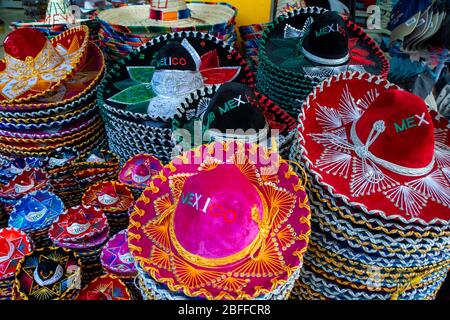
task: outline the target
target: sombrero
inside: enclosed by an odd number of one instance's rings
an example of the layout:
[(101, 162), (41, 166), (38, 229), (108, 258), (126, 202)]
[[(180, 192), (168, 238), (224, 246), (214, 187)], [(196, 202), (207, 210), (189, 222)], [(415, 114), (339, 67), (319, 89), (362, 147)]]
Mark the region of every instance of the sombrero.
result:
[[(328, 79), (314, 90), (305, 102), (298, 130), (297, 143), (292, 151), (291, 158), (302, 163), (309, 178), (308, 189), (313, 210), (312, 227), (313, 231), (309, 249), (305, 257), (305, 266), (297, 286), (311, 290), (302, 294), (313, 298), (315, 292), (332, 299), (415, 299), (434, 298), (448, 271), (450, 258), (450, 236), (448, 220), (450, 212), (446, 203), (449, 191), (447, 172), (449, 154), (448, 141), (449, 124), (443, 117), (428, 111), (424, 102), (419, 98), (378, 77), (365, 73), (345, 73)], [(401, 149), (406, 145), (414, 140), (414, 148)], [(365, 133), (360, 131), (365, 125)], [(407, 157), (410, 162), (403, 162)]]
[[(159, 53), (171, 43), (183, 53), (183, 64), (189, 60), (191, 64), (195, 65), (196, 74), (201, 73), (203, 82), (207, 84), (214, 84), (230, 81), (253, 84), (253, 76), (241, 55), (224, 42), (209, 34), (192, 32), (177, 32), (158, 37), (150, 41), (116, 65), (106, 76), (99, 87), (98, 98), (104, 120), (107, 128), (111, 150), (120, 156), (122, 161), (126, 161), (131, 157), (140, 153), (148, 153), (157, 157), (162, 161), (169, 161), (172, 157), (173, 144), (171, 140), (171, 129), (170, 125), (172, 118), (165, 114), (166, 110), (161, 108), (159, 115), (154, 112), (150, 116), (147, 112), (150, 102), (155, 96), (153, 86), (160, 93), (167, 89), (171, 98), (180, 99), (168, 84), (175, 83), (177, 88), (188, 85), (177, 75), (179, 70), (167, 70), (167, 66), (161, 70), (155, 70), (155, 66), (150, 64), (154, 61), (154, 56)], [(156, 80), (152, 86), (152, 79)], [(170, 50), (165, 52), (170, 55)]]
[(129, 230), (129, 247), (136, 262), (151, 279), (174, 293), (196, 298), (219, 299), (253, 299), (272, 293), (284, 285), (293, 274), (299, 270), (308, 241), (310, 232), (309, 218), (310, 214), (308, 200), (301, 181), (289, 165), (276, 154), (255, 145), (248, 145), (237, 142), (226, 143), (215, 143), (199, 147), (176, 158), (155, 177), (136, 204), (132, 213)]
[(83, 204), (92, 206), (97, 207), (107, 213), (126, 212), (131, 205), (134, 201), (133, 195), (130, 191), (124, 184), (117, 182), (112, 182), (107, 181), (103, 182), (100, 182), (90, 187), (83, 196)]
[(96, 236), (104, 232), (108, 227), (107, 221), (105, 215), (99, 210), (93, 207), (77, 206), (68, 209), (55, 220), (49, 230), (49, 235), (54, 243), (60, 243), (81, 242)]
[(128, 187), (143, 190), (149, 185), (151, 178), (155, 175), (161, 170), (163, 166), (159, 160), (153, 156), (146, 154), (139, 154), (129, 159), (126, 163), (125, 163), (120, 171), (118, 176), (120, 182), (128, 186)]
[[(0, 62), (0, 104), (25, 102), (45, 95), (54, 92), (80, 68), (86, 58), (89, 32), (87, 27), (81, 26), (67, 31), (51, 40), (47, 39), (42, 33), (34, 29), (26, 28), (13, 31), (4, 39), (5, 59)], [(33, 42), (29, 42), (28, 38), (33, 38)]]
[(82, 273), (80, 263), (71, 251), (62, 248), (52, 247), (41, 249), (37, 249), (26, 255), (20, 262), (18, 266), (14, 285), (15, 289), (15, 300), (71, 300), (78, 294), (79, 290)]
[(54, 194), (46, 191), (39, 190), (28, 194), (21, 199), (15, 206), (10, 216), (9, 224), (10, 226), (21, 230), (27, 233), (35, 233), (35, 232), (48, 229), (53, 222), (64, 210), (64, 205), (60, 198)]
[[(380, 95), (377, 89), (369, 87), (356, 76), (351, 80), (334, 78), (331, 83), (333, 89), (324, 88), (322, 92), (316, 91), (305, 104), (306, 108), (303, 122), (304, 150), (308, 150), (309, 170), (320, 174), (320, 180), (328, 191), (345, 202), (365, 209), (370, 213), (384, 217), (395, 217), (404, 222), (412, 222), (424, 224), (440, 224), (447, 225), (450, 217), (450, 198), (448, 176), (450, 161), (448, 122), (443, 119), (438, 121), (432, 119), (423, 101), (411, 94), (398, 90), (390, 90)], [(409, 142), (414, 141), (414, 148), (405, 147)], [(328, 93), (328, 89), (335, 93), (334, 98)]]
[(27, 254), (31, 251), (30, 241), (25, 233), (19, 230), (14, 228), (9, 227), (7, 228), (0, 229), (0, 279), (3, 280), (14, 276), (17, 266), (20, 260)]
[(80, 291), (78, 295), (75, 300), (131, 300), (131, 296), (126, 285), (117, 277), (109, 274), (98, 277), (92, 281)]
[[(231, 82), (218, 86), (208, 87), (191, 94), (179, 108), (172, 123), (173, 129), (173, 138), (175, 143), (188, 148), (213, 141), (240, 140), (244, 142), (264, 144), (271, 147), (278, 147), (282, 155), (288, 155), (293, 136), (293, 131), (297, 124), (295, 120), (286, 112), (282, 110), (271, 101), (248, 86), (243, 84)], [(275, 138), (279, 138), (279, 147), (271, 141)], [(189, 136), (185, 136), (185, 129), (189, 131)], [(278, 129), (278, 133), (271, 131)], [(277, 136), (272, 136), (273, 132)]]
[(189, 2), (176, 0), (151, 1), (149, 5), (132, 5), (101, 11), (97, 18), (101, 25), (99, 34), (102, 45), (110, 60), (117, 60), (127, 55), (151, 39), (162, 34), (178, 31), (197, 31), (209, 33), (223, 40), (229, 42), (231, 46), (237, 38), (234, 28), (237, 9), (226, 3)]
[(122, 278), (133, 278), (136, 276), (137, 272), (135, 265), (134, 260), (130, 253), (128, 246), (128, 230), (123, 230), (118, 233), (112, 237), (104, 247), (101, 254), (101, 261), (103, 266), (109, 273)]
[[(266, 96), (292, 115), (296, 117), (303, 102), (316, 85), (329, 76), (349, 70), (363, 70), (386, 78), (389, 68), (389, 64), (383, 53), (372, 39), (358, 26), (347, 18), (343, 18), (336, 13), (317, 7), (308, 7), (291, 11), (278, 17), (264, 32), (260, 42), (259, 53), (259, 64), (257, 76), (257, 90)], [(334, 42), (335, 46), (328, 46), (330, 42)]]
[(41, 167), (43, 164), (42, 159), (29, 157), (27, 158), (16, 158), (11, 161), (6, 161), (0, 169), (0, 183), (6, 184), (17, 175), (22, 173), (23, 171), (32, 167), (37, 168)]
[(95, 87), (98, 83), (103, 75), (105, 68), (105, 63), (103, 55), (99, 48), (94, 43), (89, 43), (87, 47), (87, 52), (85, 62), (80, 66), (78, 71), (74, 73), (72, 77), (65, 82), (56, 92), (26, 102), (20, 103), (13, 102), (1, 105), (1, 117), (18, 118), (40, 118), (65, 112), (76, 109), (92, 100), (94, 95)]
[(14, 201), (18, 199), (31, 192), (38, 190), (46, 190), (50, 188), (49, 178), (47, 174), (41, 169), (34, 168), (25, 169), (22, 173), (17, 175), (12, 179), (5, 185), (0, 188), (0, 198), (6, 201)]

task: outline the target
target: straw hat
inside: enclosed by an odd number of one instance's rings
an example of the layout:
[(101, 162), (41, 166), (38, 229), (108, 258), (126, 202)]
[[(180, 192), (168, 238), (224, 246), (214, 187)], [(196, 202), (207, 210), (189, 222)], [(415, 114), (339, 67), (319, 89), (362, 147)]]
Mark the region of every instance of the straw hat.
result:
[(228, 22), (236, 16), (236, 9), (223, 3), (192, 2), (188, 3), (184, 0), (150, 0), (150, 5), (126, 6), (112, 9), (101, 12), (98, 16), (99, 19), (113, 25), (132, 26), (143, 26), (161, 28), (182, 28), (206, 25), (228, 24)]

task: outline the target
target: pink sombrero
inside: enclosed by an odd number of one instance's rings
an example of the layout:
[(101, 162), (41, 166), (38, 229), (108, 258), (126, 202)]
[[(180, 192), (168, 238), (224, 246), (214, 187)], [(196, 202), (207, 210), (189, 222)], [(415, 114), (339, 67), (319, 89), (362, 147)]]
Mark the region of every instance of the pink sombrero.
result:
[(55, 91), (68, 80), (83, 64), (86, 57), (89, 39), (89, 31), (86, 25), (70, 29), (49, 41), (44, 34), (37, 30), (29, 28), (18, 29), (12, 32), (4, 40), (5, 56), (4, 60), (0, 61), (0, 104), (25, 102), (45, 95)]
[(322, 188), (349, 206), (361, 209), (366, 213), (392, 220), (400, 220), (405, 223), (417, 223), (425, 225), (448, 225), (450, 218), (450, 144), (449, 123), (445, 118), (427, 110), (427, 106), (419, 97), (399, 89), (385, 80), (366, 73), (345, 73), (330, 78), (315, 89), (305, 102), (299, 128), (301, 153), (309, 171), (313, 173)]
[(140, 154), (133, 157), (126, 162), (123, 167), (119, 173), (119, 180), (128, 186), (135, 188), (139, 188), (143, 189), (147, 187), (150, 181), (152, 176), (156, 174), (161, 170), (163, 166), (159, 160), (153, 156), (146, 154)]
[(130, 219), (129, 236), (129, 247), (132, 255), (141, 268), (156, 281), (166, 286), (172, 291), (182, 293), (187, 296), (211, 299), (251, 299), (263, 296), (284, 285), (300, 266), (308, 243), (310, 231), (310, 218), (309, 202), (302, 183), (289, 164), (277, 155), (255, 145), (245, 145), (239, 142), (225, 143), (216, 142), (210, 145), (203, 145), (176, 158), (155, 177), (136, 204)]

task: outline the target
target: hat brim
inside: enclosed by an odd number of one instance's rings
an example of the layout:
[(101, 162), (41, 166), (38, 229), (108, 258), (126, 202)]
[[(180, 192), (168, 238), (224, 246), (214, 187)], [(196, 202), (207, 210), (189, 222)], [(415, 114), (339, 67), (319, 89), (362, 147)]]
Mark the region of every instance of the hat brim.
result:
[(117, 277), (111, 274), (107, 274), (96, 278), (88, 284), (82, 289), (74, 300), (95, 300), (89, 295), (99, 292), (108, 296), (108, 300), (131, 300), (131, 296), (129, 291), (126, 285)]
[[(151, 184), (137, 202), (130, 219), (129, 236), (129, 245), (131, 253), (141, 268), (156, 281), (161, 283), (174, 292), (182, 292), (185, 296), (212, 299), (252, 299), (272, 292), (286, 283), (291, 275), (299, 268), (307, 246), (310, 230), (309, 218), (310, 214), (307, 198), (300, 179), (294, 173), (288, 163), (269, 151), (255, 145), (246, 145), (238, 142), (226, 143), (217, 142), (209, 145), (203, 145), (176, 158), (161, 171), (159, 175), (154, 177)], [(264, 165), (257, 163), (251, 165), (247, 162), (239, 166), (241, 171), (265, 197), (269, 207), (275, 204), (280, 208), (279, 215), (271, 225), (271, 236), (264, 239), (266, 246), (257, 258), (248, 256), (229, 264), (210, 268), (193, 264), (183, 258), (172, 242), (168, 226), (170, 219), (176, 209), (177, 195), (182, 189), (185, 177), (197, 173), (200, 168), (214, 167), (214, 157), (222, 158), (227, 148), (233, 148), (239, 153), (227, 160), (231, 163), (244, 154), (250, 157), (260, 154), (264, 158), (277, 157), (277, 173), (264, 174)], [(265, 185), (263, 181), (271, 181), (272, 185), (278, 189), (271, 196), (263, 190)], [(296, 235), (293, 239), (292, 234), (282, 232), (288, 224)], [(177, 188), (171, 189), (168, 181), (171, 185)]]

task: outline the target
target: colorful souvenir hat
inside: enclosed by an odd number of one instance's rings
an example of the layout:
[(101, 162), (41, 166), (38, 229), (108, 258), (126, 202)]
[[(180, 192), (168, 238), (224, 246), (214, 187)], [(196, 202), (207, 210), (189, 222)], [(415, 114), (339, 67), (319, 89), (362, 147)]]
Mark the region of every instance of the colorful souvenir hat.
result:
[(95, 279), (82, 289), (79, 294), (75, 300), (131, 300), (131, 296), (128, 290), (126, 285), (118, 278), (112, 275), (107, 274), (99, 277)]
[(181, 293), (190, 297), (213, 299), (251, 299), (266, 295), (281, 287), (300, 267), (310, 234), (309, 218), (310, 214), (308, 200), (301, 181), (286, 161), (282, 160), (279, 156), (255, 145), (245, 145), (239, 142), (225, 143), (215, 143), (199, 147), (176, 158), (156, 176), (138, 201), (132, 214), (129, 231), (129, 246), (136, 263), (155, 281), (175, 293)]
[(135, 265), (134, 260), (130, 252), (128, 245), (128, 230), (123, 230), (118, 233), (110, 239), (103, 249), (101, 255), (101, 261), (104, 268), (110, 273), (119, 277), (124, 278), (135, 277), (137, 272)]
[(17, 175), (22, 173), (23, 171), (32, 167), (37, 168), (41, 167), (43, 164), (41, 160), (37, 158), (27, 157), (29, 158), (16, 158), (12, 161), (6, 162), (0, 169), (0, 183), (6, 184)]
[(103, 55), (99, 48), (94, 43), (88, 43), (86, 58), (84, 62), (70, 79), (67, 79), (61, 87), (54, 93), (48, 94), (42, 97), (22, 103), (12, 102), (7, 104), (1, 105), (1, 117), (18, 118), (39, 118), (64, 112), (68, 110), (74, 111), (78, 107), (92, 100), (95, 87), (102, 77), (105, 69), (105, 63)]
[(117, 182), (111, 182), (107, 181), (98, 183), (90, 187), (83, 196), (82, 201), (84, 205), (98, 207), (106, 213), (110, 213), (127, 212), (130, 206), (133, 204), (134, 200), (133, 196), (131, 192), (124, 184)]
[(163, 166), (159, 160), (153, 156), (146, 154), (138, 154), (127, 161), (124, 165), (119, 173), (119, 181), (124, 184), (131, 188), (144, 189), (149, 185), (151, 178), (155, 175), (161, 170)]
[(41, 169), (34, 168), (25, 169), (25, 170), (16, 176), (12, 179), (5, 185), (0, 188), (0, 197), (3, 199), (9, 199), (11, 200), (18, 199), (27, 194), (34, 191), (39, 190), (45, 190), (49, 188), (49, 176)]
[(8, 278), (13, 277), (16, 271), (17, 266), (20, 260), (31, 251), (30, 241), (25, 233), (17, 229), (9, 227), (9, 228), (0, 229), (0, 279), (4, 279)]
[(354, 1), (350, 1), (342, 0), (343, 1), (335, 0), (277, 0), (276, 5), (275, 17), (277, 17), (291, 11), (307, 7), (315, 6), (323, 8), (343, 14), (352, 14), (353, 9), (352, 2)]
[(171, 79), (177, 82), (177, 86), (183, 87), (187, 84), (179, 78), (170, 78), (173, 71), (161, 70), (155, 70), (155, 66), (151, 65), (154, 57), (165, 46), (172, 41), (183, 45), (183, 50), (178, 47), (184, 55), (187, 48), (203, 78), (204, 83), (211, 84), (229, 81), (253, 84), (253, 75), (241, 55), (222, 41), (211, 35), (193, 32), (179, 32), (158, 37), (148, 42), (119, 63), (106, 76), (99, 87), (98, 98), (108, 132), (111, 150), (120, 156), (121, 160), (125, 161), (136, 154), (148, 153), (167, 163), (172, 157), (173, 145), (171, 138), (171, 129), (170, 124), (173, 118), (167, 118), (162, 111), (159, 117), (149, 116), (147, 112), (150, 100), (154, 97), (151, 88), (152, 79), (154, 79), (158, 91), (167, 89), (166, 82), (159, 82), (155, 80)]
[[(279, 130), (279, 148), (281, 153), (288, 155), (293, 136), (293, 131), (297, 124), (295, 119), (272, 102), (246, 85), (231, 82), (218, 86), (208, 87), (191, 94), (180, 107), (172, 122), (174, 142), (178, 145), (182, 142), (184, 147), (191, 147), (199, 144), (208, 143), (213, 140), (242, 139), (248, 142), (264, 144), (272, 145), (271, 139), (276, 137), (271, 136), (271, 130)], [(184, 138), (184, 131), (178, 132), (177, 129), (187, 129), (191, 136)], [(237, 130), (244, 132), (233, 134), (227, 134), (227, 130)], [(196, 134), (201, 134), (200, 139), (196, 138)]]
[(9, 224), (10, 226), (21, 230), (25, 232), (30, 232), (44, 229), (50, 226), (64, 210), (64, 204), (55, 194), (45, 191), (38, 190), (34, 192), (29, 193), (25, 196), (15, 205), (10, 217)]
[[(259, 53), (259, 64), (257, 76), (257, 90), (268, 97), (296, 118), (303, 102), (317, 84), (331, 75), (353, 69), (362, 70), (386, 77), (389, 69), (389, 64), (383, 53), (372, 39), (358, 26), (347, 18), (342, 18), (337, 14), (318, 7), (308, 7), (291, 11), (277, 18), (264, 32), (260, 42)], [(331, 41), (340, 44), (338, 49), (330, 50), (331, 46), (325, 45)], [(341, 30), (337, 32), (333, 30)]]
[(82, 273), (80, 262), (76, 258), (73, 252), (62, 248), (52, 247), (35, 250), (25, 256), (18, 265), (15, 282), (15, 290), (17, 294), (14, 300), (71, 300), (78, 294), (79, 290)]
[(72, 242), (76, 243), (84, 241), (96, 236), (108, 229), (107, 219), (103, 212), (93, 207), (78, 206), (70, 208), (60, 215), (53, 223), (49, 230), (50, 237), (54, 243), (68, 243)]
[(149, 5), (125, 6), (100, 12), (98, 18), (102, 28), (99, 33), (105, 35), (100, 39), (109, 56), (118, 58), (125, 56), (154, 37), (170, 32), (179, 31), (197, 31), (210, 33), (225, 40), (231, 39), (235, 39), (234, 31), (235, 18), (238, 10), (226, 3), (189, 2), (176, 0), (161, 1), (157, 1), (150, 1)]
[[(4, 104), (12, 102), (25, 102), (44, 95), (54, 91), (73, 75), (83, 63), (85, 59), (87, 51), (89, 31), (87, 27), (82, 26), (70, 30), (50, 40), (37, 30), (26, 28), (13, 31), (4, 39), (5, 54), (5, 58), (0, 64), (0, 88), (0, 104)], [(26, 83), (26, 86), (18, 86), (18, 83)], [(28, 40), (32, 38), (32, 43)]]
[[(367, 82), (358, 80), (358, 75), (353, 75), (352, 79), (334, 78), (329, 82), (332, 87), (316, 91), (305, 104), (303, 127), (303, 147), (307, 154), (309, 171), (316, 173), (318, 181), (333, 195), (348, 204), (362, 208), (369, 214), (423, 224), (440, 224), (447, 225), (450, 218), (450, 199), (448, 175), (450, 153), (449, 148), (448, 121), (434, 121), (430, 115), (424, 102), (418, 97), (406, 92), (394, 89), (381, 93), (374, 87), (367, 86)], [(414, 140), (414, 148), (407, 147)]]

